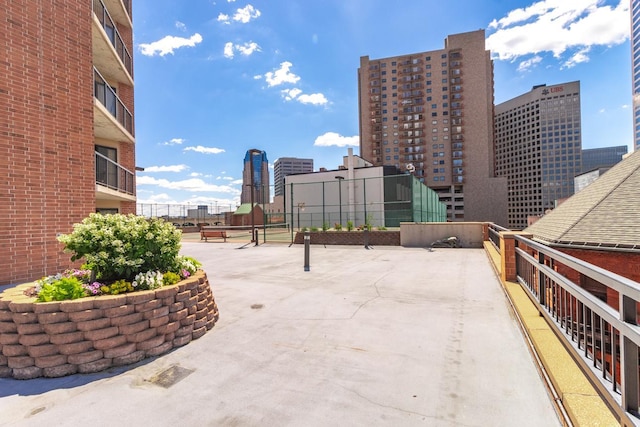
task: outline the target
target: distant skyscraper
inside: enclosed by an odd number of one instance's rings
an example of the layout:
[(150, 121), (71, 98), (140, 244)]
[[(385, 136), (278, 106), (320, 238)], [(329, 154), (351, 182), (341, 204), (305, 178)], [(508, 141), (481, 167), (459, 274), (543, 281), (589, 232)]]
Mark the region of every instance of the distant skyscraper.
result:
[(632, 70), (632, 84), (633, 114), (633, 122), (634, 126), (633, 133), (635, 150), (640, 148), (640, 0), (631, 0), (631, 36)]
[(608, 169), (610, 168), (622, 160), (624, 155), (626, 155), (628, 151), (628, 147), (624, 144), (623, 146), (603, 147), (602, 148), (586, 149), (582, 150), (582, 173), (588, 172), (597, 169)]
[(508, 178), (508, 227), (512, 229), (523, 229), (527, 227), (527, 216), (539, 216), (555, 206), (555, 201), (571, 196), (574, 192), (574, 177), (581, 172), (581, 132), (580, 81), (550, 86), (542, 85), (536, 86), (529, 92), (495, 106), (496, 146), (496, 170), (498, 175)]
[(307, 159), (284, 157), (276, 160), (274, 164), (274, 180), (275, 190), (274, 192), (275, 196), (281, 196), (284, 192), (284, 177), (288, 175), (313, 172), (313, 159)]
[(247, 150), (244, 160), (243, 181), (241, 196), (241, 203), (251, 203), (251, 188), (254, 192), (253, 199), (254, 203), (262, 204), (269, 203), (270, 197), (268, 162), (266, 152), (255, 149)]
[(360, 156), (376, 165), (389, 165), (410, 171), (439, 195), (441, 201), (447, 205), (448, 218), (455, 221), (492, 221), (502, 225), (506, 222), (506, 179), (495, 177), (494, 162), (493, 89), (493, 64), (485, 44), (485, 30), (479, 30), (466, 33), (450, 35), (445, 39), (444, 49), (371, 60), (368, 56), (361, 57), (358, 71), (360, 130)]

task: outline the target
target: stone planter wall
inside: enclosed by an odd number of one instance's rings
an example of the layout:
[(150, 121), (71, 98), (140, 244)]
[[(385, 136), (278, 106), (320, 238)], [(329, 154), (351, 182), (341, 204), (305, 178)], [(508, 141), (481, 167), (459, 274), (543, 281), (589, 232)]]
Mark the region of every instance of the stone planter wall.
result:
[(189, 278), (174, 285), (153, 290), (56, 302), (37, 303), (34, 298), (25, 296), (22, 292), (34, 284), (19, 285), (0, 294), (0, 377), (12, 377), (18, 379), (29, 379), (39, 377), (58, 377), (78, 373), (89, 373), (101, 371), (111, 367), (135, 363), (145, 358), (160, 355), (175, 347), (182, 346), (200, 337), (213, 327), (218, 318), (218, 310), (206, 274), (200, 270)]
[[(319, 231), (317, 232), (309, 232), (311, 244), (338, 245), (360, 245), (364, 246), (364, 231)], [(374, 246), (400, 246), (400, 231), (369, 231), (369, 245)], [(297, 232), (294, 241), (295, 244), (304, 244), (304, 232)]]

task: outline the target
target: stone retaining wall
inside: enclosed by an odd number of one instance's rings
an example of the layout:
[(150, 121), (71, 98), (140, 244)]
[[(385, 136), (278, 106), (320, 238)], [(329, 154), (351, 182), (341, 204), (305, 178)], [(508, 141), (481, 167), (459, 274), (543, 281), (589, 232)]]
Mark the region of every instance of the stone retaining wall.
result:
[(29, 379), (39, 377), (58, 377), (79, 373), (89, 373), (101, 371), (111, 367), (135, 363), (145, 358), (157, 356), (200, 337), (213, 327), (218, 318), (218, 310), (206, 274), (199, 271), (189, 278), (174, 285), (153, 290), (56, 302), (37, 303), (34, 298), (25, 296), (23, 292), (34, 284), (19, 285), (0, 294), (0, 377), (12, 377), (18, 379)]
[[(364, 245), (364, 231), (319, 231), (317, 232), (309, 232), (311, 244), (340, 245)], [(369, 231), (369, 245), (376, 246), (400, 246), (400, 231)], [(294, 241), (295, 244), (304, 244), (304, 232), (297, 232)]]

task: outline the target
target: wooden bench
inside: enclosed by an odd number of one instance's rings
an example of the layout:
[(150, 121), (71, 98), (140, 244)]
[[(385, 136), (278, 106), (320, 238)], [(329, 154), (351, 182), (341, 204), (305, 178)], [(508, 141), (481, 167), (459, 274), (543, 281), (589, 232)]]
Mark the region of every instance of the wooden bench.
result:
[(227, 238), (228, 237), (225, 230), (201, 230), (201, 240), (205, 240), (206, 243), (208, 238), (223, 238), (225, 243)]

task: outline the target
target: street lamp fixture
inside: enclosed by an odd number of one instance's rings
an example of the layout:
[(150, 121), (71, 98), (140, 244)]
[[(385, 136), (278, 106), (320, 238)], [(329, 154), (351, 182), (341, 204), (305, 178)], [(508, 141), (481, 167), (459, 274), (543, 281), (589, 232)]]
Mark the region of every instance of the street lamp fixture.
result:
[(337, 179), (339, 184), (339, 220), (341, 226), (342, 224), (342, 206), (341, 187), (341, 183), (344, 179), (344, 176), (335, 176), (335, 179)]

